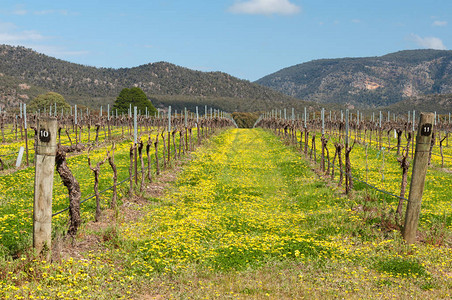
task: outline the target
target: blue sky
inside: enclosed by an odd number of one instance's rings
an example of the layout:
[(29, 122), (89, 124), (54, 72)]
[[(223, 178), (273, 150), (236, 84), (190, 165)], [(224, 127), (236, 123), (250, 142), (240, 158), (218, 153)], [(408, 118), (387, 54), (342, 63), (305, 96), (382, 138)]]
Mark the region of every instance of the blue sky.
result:
[(72, 62), (99, 67), (132, 67), (152, 62), (165, 61), (188, 68), (204, 71), (222, 71), (243, 79), (253, 81), (286, 67), (315, 59), (328, 58), (378, 56), (401, 50), (426, 48), (447, 49), (452, 48), (452, 0), (419, 0), (379, 0), (375, 1), (355, 0), (214, 0), (207, 1), (193, 0), (107, 0), (28, 0), (24, 1), (2, 0), (0, 7), (0, 44), (21, 45), (45, 54)]

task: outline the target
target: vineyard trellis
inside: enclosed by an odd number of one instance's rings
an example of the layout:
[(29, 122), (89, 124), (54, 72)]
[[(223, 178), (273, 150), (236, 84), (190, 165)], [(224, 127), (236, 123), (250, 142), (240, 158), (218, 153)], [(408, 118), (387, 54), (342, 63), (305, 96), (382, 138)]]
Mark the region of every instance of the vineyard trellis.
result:
[[(131, 196), (136, 191), (142, 191), (146, 181), (151, 182), (153, 173), (160, 175), (163, 160), (163, 168), (171, 167), (174, 161), (193, 150), (195, 145), (201, 145), (201, 140), (207, 138), (221, 128), (235, 126), (235, 123), (229, 114), (212, 108), (210, 115), (206, 114), (201, 116), (185, 110), (182, 114), (170, 113), (171, 109), (158, 111), (157, 115), (142, 114), (136, 111), (127, 115), (110, 114), (110, 109), (105, 113), (84, 113), (75, 106), (72, 114), (61, 114), (55, 115), (56, 108), (53, 114), (22, 114), (18, 116), (2, 112), (0, 116), (2, 132), (2, 140), (0, 146), (0, 158), (9, 157), (18, 153), (11, 150), (24, 145), (26, 138), (23, 129), (27, 122), (34, 131), (34, 139), (30, 132), (26, 134), (31, 151), (31, 164), (35, 161), (34, 157), (35, 149), (33, 145), (37, 135), (37, 123), (39, 119), (51, 116), (58, 120), (56, 163), (57, 171), (66, 189), (66, 193), (69, 197), (69, 206), (58, 209), (52, 214), (52, 218), (61, 216), (64, 212), (69, 211), (69, 228), (67, 232), (69, 236), (75, 236), (78, 226), (82, 223), (83, 216), (81, 205), (91, 199), (96, 198), (95, 221), (99, 219), (103, 203), (100, 196), (111, 190), (112, 194), (109, 198), (109, 207), (114, 209), (119, 198), (118, 189), (123, 183), (130, 181), (129, 192)], [(80, 189), (82, 184), (77, 181), (77, 174), (71, 173), (71, 165), (66, 158), (86, 157), (86, 169), (91, 169), (94, 185), (89, 188), (95, 191), (93, 195), (82, 197), (87, 192)], [(131, 144), (130, 167), (132, 171), (127, 178), (123, 179), (123, 175), (118, 179), (118, 172), (123, 172), (124, 168), (119, 168), (115, 162), (115, 154), (119, 153), (118, 144), (122, 150), (126, 144)], [(109, 186), (99, 191), (101, 177), (103, 172), (102, 167), (107, 161), (113, 174), (108, 181), (112, 181)], [(7, 174), (13, 175), (17, 171), (6, 165)], [(107, 154), (99, 159), (99, 153), (108, 148)], [(164, 144), (166, 133), (168, 133), (168, 143)], [(159, 136), (163, 137), (163, 143), (159, 142)], [(155, 155), (151, 155), (151, 149), (155, 149)], [(29, 167), (20, 169), (28, 172)], [(123, 163), (123, 153), (119, 163)], [(163, 115), (168, 112), (168, 119)], [(193, 142), (194, 137), (197, 141)]]
[[(273, 111), (263, 114), (254, 125), (269, 129), (297, 147), (308, 158), (319, 163), (320, 172), (334, 179), (336, 167), (339, 171), (338, 186), (342, 185), (345, 178), (345, 191), (348, 195), (353, 187), (353, 179), (377, 191), (399, 199), (396, 212), (397, 218), (396, 223), (399, 224), (403, 206), (403, 202), (407, 202), (406, 193), (410, 163), (414, 156), (414, 138), (416, 125), (415, 112), (409, 114), (408, 120), (393, 114), (393, 120), (388, 112), (388, 119), (384, 121), (381, 112), (378, 122), (374, 114), (368, 119), (364, 118), (362, 112), (357, 112), (354, 119), (348, 109), (340, 114), (340, 119), (336, 118), (337, 114), (330, 112), (329, 118), (325, 118), (325, 109), (321, 110), (318, 119), (314, 111), (310, 119), (306, 107), (304, 113), (304, 118), (295, 118), (292, 111), (292, 118), (283, 117), (282, 111)], [(385, 162), (385, 152), (398, 151), (392, 156), (388, 155), (388, 159), (395, 158), (402, 171), (402, 175), (399, 195), (377, 186), (368, 182), (367, 153), (368, 146), (378, 149), (377, 158), (381, 153), (382, 160), (380, 171), (382, 175), (382, 181), (384, 181)], [(441, 168), (445, 168), (444, 141), (447, 146), (449, 134), (452, 129), (452, 125), (446, 116), (435, 115), (432, 127), (432, 137), (429, 149), (429, 157), (436, 155), (441, 157)], [(366, 148), (366, 180), (361, 179), (353, 173), (350, 155), (355, 145)], [(332, 163), (330, 159), (330, 151), (327, 146), (333, 142), (334, 152)], [(396, 146), (391, 145), (391, 135), (394, 131), (394, 137), (397, 141)], [(440, 154), (434, 153), (435, 146), (439, 146)], [(445, 166), (450, 170), (452, 166), (452, 160)], [(443, 135), (440, 140), (434, 137)], [(387, 137), (387, 142), (383, 138), (385, 133)], [(403, 136), (406, 144), (402, 144)], [(316, 138), (320, 136), (320, 143)], [(433, 164), (430, 159), (429, 165)]]

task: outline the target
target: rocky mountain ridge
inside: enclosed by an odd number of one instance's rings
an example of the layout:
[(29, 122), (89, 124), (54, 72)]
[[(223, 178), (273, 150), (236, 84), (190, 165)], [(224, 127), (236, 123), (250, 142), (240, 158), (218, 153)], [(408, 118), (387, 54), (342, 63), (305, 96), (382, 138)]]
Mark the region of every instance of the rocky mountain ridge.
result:
[(386, 106), (400, 101), (408, 97), (418, 96), (428, 94), (452, 94), (452, 51), (442, 50), (407, 50), (376, 57), (328, 59), (315, 60), (286, 68), (264, 77), (255, 82), (297, 98), (322, 103), (335, 103), (368, 108)]

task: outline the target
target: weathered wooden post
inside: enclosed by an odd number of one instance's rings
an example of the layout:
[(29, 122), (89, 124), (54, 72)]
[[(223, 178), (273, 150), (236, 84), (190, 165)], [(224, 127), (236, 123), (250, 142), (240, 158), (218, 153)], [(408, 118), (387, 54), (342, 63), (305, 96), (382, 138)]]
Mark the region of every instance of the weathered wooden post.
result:
[(187, 151), (189, 150), (188, 145), (188, 114), (186, 106), (184, 109), (185, 116), (184, 117), (185, 133), (185, 150)]
[(200, 130), (199, 119), (199, 115), (198, 106), (196, 106), (196, 119), (197, 135), (197, 144), (199, 147), (201, 140)]
[(75, 143), (77, 146), (78, 142), (78, 121), (77, 110), (77, 106), (75, 103), (74, 110), (74, 118), (75, 134)]
[(170, 149), (171, 132), (171, 106), (169, 106), (168, 109), (168, 141), (168, 164), (170, 161), (171, 152)]
[(406, 211), (403, 236), (407, 243), (411, 244), (415, 242), (423, 192), (424, 188), (426, 174), (428, 167), (429, 152), (433, 129), (434, 115), (433, 113), (421, 113), (416, 140), (416, 147), (412, 174), (409, 197)]
[(111, 139), (111, 135), (110, 120), (110, 106), (108, 103), (107, 108), (108, 113), (107, 115), (107, 119), (108, 135), (108, 139)]
[(325, 129), (324, 131), (325, 127), (324, 116), (325, 110), (323, 107), (321, 110), (321, 127), (322, 125), (321, 134), (322, 151), (321, 154), (321, 168), (324, 173), (325, 170)]
[(26, 109), (26, 105), (24, 102), (23, 107), (24, 125), (25, 141), (25, 145), (26, 161), (26, 165), (28, 168), (29, 164), (29, 158), (28, 143), (28, 139), (27, 122), (27, 116)]
[(411, 151), (412, 150), (411, 156), (412, 160), (414, 156), (414, 140), (415, 124), (415, 110), (413, 110), (412, 121), (413, 119), (412, 124), (412, 144), (411, 149), (412, 147)]
[(137, 159), (138, 161), (137, 150), (137, 145), (138, 139), (137, 141), (138, 136), (137, 127), (137, 108), (138, 107), (134, 106), (133, 123), (134, 129), (134, 133), (133, 138), (134, 136), (134, 168), (135, 180), (135, 184), (137, 184), (138, 176), (138, 164)]
[(57, 128), (57, 118), (38, 119), (36, 144), (35, 147), (35, 173), (33, 227), (33, 246), (38, 254), (43, 253), (49, 260), (51, 245), (51, 232), (52, 210), (52, 199), (53, 183), (55, 163)]

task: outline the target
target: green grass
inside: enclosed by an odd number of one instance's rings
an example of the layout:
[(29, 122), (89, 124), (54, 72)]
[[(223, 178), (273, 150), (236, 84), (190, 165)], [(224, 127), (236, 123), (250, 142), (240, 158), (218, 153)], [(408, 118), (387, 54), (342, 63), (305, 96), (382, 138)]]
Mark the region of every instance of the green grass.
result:
[(365, 298), (449, 298), (452, 287), (452, 253), (449, 247), (424, 243), (407, 246), (397, 230), (387, 230), (387, 204), (371, 197), (362, 197), (358, 193), (351, 199), (344, 196), (341, 191), (323, 180), (312, 170), (312, 166), (291, 147), (285, 145), (274, 135), (261, 129), (247, 130), (234, 129), (222, 133), (192, 155), (192, 161), (183, 166), (183, 170), (161, 198), (152, 197), (132, 211), (136, 218), (127, 218), (126, 206), (119, 213), (119, 218), (107, 226), (94, 230), (86, 228), (81, 230), (74, 243), (81, 244), (94, 235), (100, 242), (100, 248), (81, 251), (77, 259), (67, 259), (50, 264), (25, 256), (10, 262), (2, 262), (4, 272), (0, 271), (0, 291), (7, 297), (35, 295), (50, 298), (86, 298), (109, 299), (113, 297), (130, 298), (133, 290), (135, 298), (223, 299), (228, 298), (240, 299)]
[[(16, 171), (8, 170), (0, 174), (0, 256), (7, 257), (17, 257), (32, 245), (32, 226), (34, 187), (34, 167), (32, 159), (29, 167), (25, 167)], [(81, 153), (68, 154), (67, 159), (68, 166), (79, 183), (81, 190), (81, 201), (93, 195), (94, 177), (87, 163), (87, 150)], [(129, 148), (131, 144), (131, 139), (116, 139), (122, 131), (119, 127), (112, 130), (112, 135), (116, 137), (115, 163), (118, 171), (118, 183), (129, 177)], [(68, 207), (68, 193), (57, 172), (55, 170), (54, 179), (52, 212), (55, 213)], [(100, 142), (99, 147), (93, 150), (90, 155), (93, 165), (104, 158), (107, 151), (111, 149), (111, 144), (104, 140), (104, 134), (100, 134)], [(99, 192), (113, 185), (111, 168), (107, 161), (101, 168), (99, 182)], [(68, 211), (52, 218), (53, 237), (67, 230)], [(93, 220), (96, 206), (95, 197), (81, 204), (81, 216), (83, 222)], [(113, 191), (109, 190), (101, 195), (101, 203), (102, 209), (109, 208)], [(127, 193), (128, 181), (118, 188), (119, 199)], [(162, 145), (160, 141), (159, 152), (161, 168), (163, 167), (162, 150)], [(152, 146), (151, 151), (151, 161), (155, 162), (155, 152)], [(82, 141), (87, 143), (87, 133), (85, 129)], [(67, 137), (62, 136), (62, 143), (68, 143)], [(145, 163), (147, 167), (146, 153), (143, 153)], [(94, 138), (95, 133), (91, 132), (91, 142)], [(155, 166), (153, 162), (152, 169), (155, 177)], [(192, 138), (196, 139), (196, 129)], [(3, 144), (0, 149), (7, 147)], [(180, 141), (176, 139), (177, 145)], [(153, 138), (156, 133), (152, 133)], [(30, 138), (30, 143), (34, 140)], [(34, 147), (30, 144), (30, 148)]]

